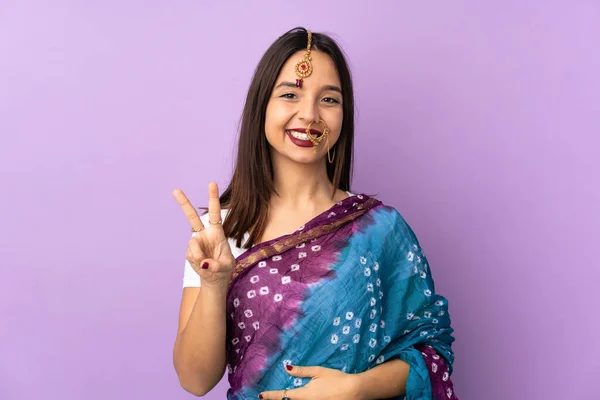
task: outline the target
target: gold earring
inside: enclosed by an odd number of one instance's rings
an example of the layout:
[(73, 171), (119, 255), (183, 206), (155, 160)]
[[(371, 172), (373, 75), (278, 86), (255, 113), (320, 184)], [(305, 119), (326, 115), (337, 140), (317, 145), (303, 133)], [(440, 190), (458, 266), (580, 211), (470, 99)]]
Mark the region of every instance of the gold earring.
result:
[(327, 143), (327, 154), (329, 163), (333, 163), (333, 162), (335, 158), (335, 148), (333, 152), (333, 157), (330, 157), (330, 148), (328, 144), (328, 137), (326, 141)]

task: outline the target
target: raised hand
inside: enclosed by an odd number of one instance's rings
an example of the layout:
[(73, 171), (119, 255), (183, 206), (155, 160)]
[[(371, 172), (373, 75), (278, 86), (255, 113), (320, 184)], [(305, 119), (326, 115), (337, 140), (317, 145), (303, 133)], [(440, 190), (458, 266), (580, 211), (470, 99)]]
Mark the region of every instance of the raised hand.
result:
[(221, 218), (221, 212), (218, 187), (216, 183), (212, 182), (208, 185), (208, 210), (210, 225), (205, 228), (196, 210), (181, 189), (174, 190), (173, 195), (182, 208), (195, 233), (188, 243), (186, 258), (194, 269), (200, 276), (202, 285), (228, 285), (235, 265), (235, 259), (223, 230)]

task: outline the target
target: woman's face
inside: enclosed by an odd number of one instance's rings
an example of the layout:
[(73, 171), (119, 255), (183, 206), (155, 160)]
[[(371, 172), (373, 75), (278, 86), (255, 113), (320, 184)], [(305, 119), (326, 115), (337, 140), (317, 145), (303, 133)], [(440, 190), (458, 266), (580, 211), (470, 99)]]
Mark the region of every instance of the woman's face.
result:
[[(319, 51), (311, 51), (313, 71), (311, 75), (303, 79), (302, 88), (296, 88), (296, 81), (295, 64), (303, 59), (306, 51), (298, 51), (287, 60), (278, 77), (268, 103), (266, 112), (265, 131), (267, 139), (271, 147), (274, 159), (278, 157), (285, 157), (299, 163), (313, 163), (322, 159), (327, 152), (328, 147), (332, 148), (340, 136), (343, 117), (341, 85), (338, 72), (332, 59), (327, 55)], [(315, 136), (323, 133), (324, 127), (318, 120), (324, 120), (329, 130), (328, 136), (320, 142), (315, 155), (313, 144), (306, 136), (305, 130), (312, 121), (311, 133)]]

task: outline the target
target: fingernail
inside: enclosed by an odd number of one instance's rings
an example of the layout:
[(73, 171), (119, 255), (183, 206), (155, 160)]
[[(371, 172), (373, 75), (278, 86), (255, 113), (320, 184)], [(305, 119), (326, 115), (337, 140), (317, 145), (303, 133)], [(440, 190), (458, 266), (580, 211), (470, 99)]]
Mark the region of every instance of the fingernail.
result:
[(292, 365), (286, 365), (286, 369), (289, 371), (292, 371), (293, 367)]
[(209, 265), (209, 263), (207, 262), (203, 262), (201, 266), (202, 269), (208, 269)]
[(258, 397), (260, 398), (258, 399), (263, 399), (263, 395), (261, 394), (260, 393)]

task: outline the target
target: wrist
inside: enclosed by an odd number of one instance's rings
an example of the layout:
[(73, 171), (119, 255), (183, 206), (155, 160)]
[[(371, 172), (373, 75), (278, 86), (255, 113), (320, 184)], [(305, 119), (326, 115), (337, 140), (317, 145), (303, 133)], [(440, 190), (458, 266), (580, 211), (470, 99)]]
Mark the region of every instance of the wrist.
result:
[(405, 394), (407, 380), (411, 365), (399, 359), (392, 359), (356, 375), (355, 383), (357, 392), (361, 399), (365, 400), (370, 399), (394, 398)]
[(356, 394), (355, 399), (360, 400), (367, 400), (368, 398), (365, 392), (365, 388), (364, 379), (365, 376), (363, 371), (363, 373), (351, 374), (352, 380), (351, 387), (352, 385), (352, 392)]
[(209, 281), (203, 280), (201, 283), (200, 291), (199, 295), (207, 295), (211, 297), (216, 297), (214, 296), (222, 297), (226, 296), (228, 288), (228, 281), (220, 280), (213, 281)]

